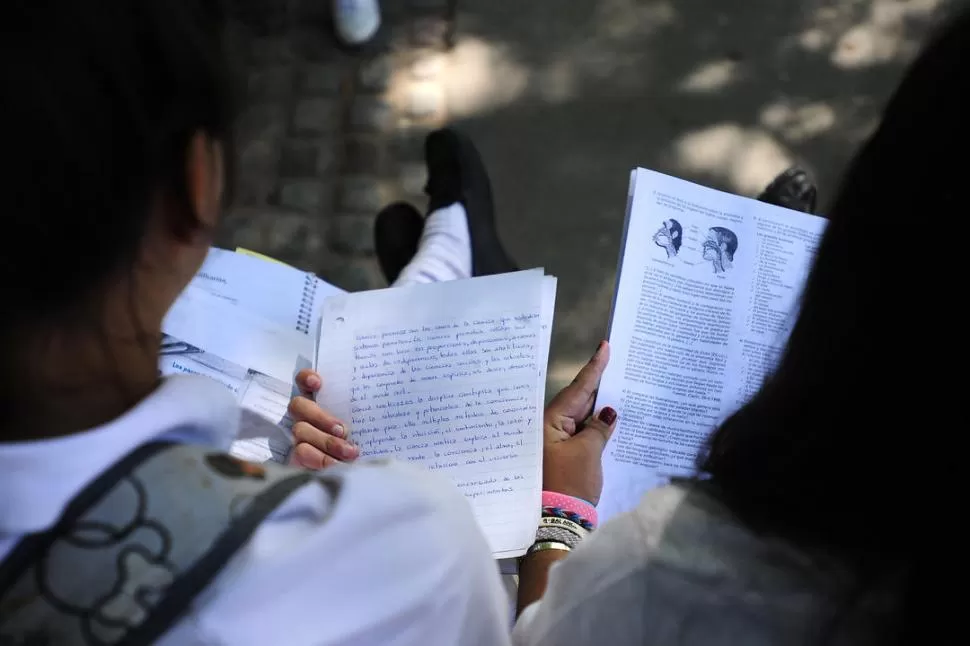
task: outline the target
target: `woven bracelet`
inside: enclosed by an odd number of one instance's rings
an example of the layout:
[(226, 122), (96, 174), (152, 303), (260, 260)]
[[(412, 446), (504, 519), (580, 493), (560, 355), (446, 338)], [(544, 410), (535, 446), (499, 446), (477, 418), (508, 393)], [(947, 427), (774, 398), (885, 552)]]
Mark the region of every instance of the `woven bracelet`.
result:
[(536, 536), (536, 542), (540, 542), (553, 541), (565, 544), (572, 549), (576, 548), (583, 538), (569, 530), (559, 527), (539, 527)]
[(562, 518), (575, 522), (588, 531), (592, 531), (595, 527), (593, 523), (574, 512), (565, 510), (558, 507), (542, 507), (542, 516)]
[(589, 535), (590, 531), (574, 521), (564, 518), (549, 516), (541, 516), (539, 526), (542, 527), (561, 527), (574, 533), (581, 538), (585, 538)]

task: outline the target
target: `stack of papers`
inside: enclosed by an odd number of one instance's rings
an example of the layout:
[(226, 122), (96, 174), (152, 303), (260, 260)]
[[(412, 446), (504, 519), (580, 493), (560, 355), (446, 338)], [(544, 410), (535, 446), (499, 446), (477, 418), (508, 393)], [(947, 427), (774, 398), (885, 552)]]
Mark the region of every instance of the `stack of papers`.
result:
[(232, 447), (232, 452), (242, 458), (254, 461), (286, 461), (291, 445), (288, 432), (292, 422), (287, 415), (287, 405), (294, 394), (292, 377), (301, 369), (313, 366), (323, 300), (328, 296), (344, 292), (313, 275), (263, 257), (213, 247), (198, 273), (170, 310), (163, 324), (164, 339), (161, 350), (160, 369), (163, 375), (198, 374), (217, 380), (233, 393), (243, 408), (276, 425), (247, 425)]

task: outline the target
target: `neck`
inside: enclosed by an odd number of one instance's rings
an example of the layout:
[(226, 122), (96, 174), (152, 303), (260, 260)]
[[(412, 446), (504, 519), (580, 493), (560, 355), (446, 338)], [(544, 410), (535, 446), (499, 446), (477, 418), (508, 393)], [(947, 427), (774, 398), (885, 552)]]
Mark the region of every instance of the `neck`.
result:
[(15, 335), (20, 359), (8, 364), (12, 369), (5, 380), (14, 386), (7, 390), (0, 425), (0, 438), (9, 441), (39, 439), (66, 435), (99, 426), (116, 419), (150, 394), (159, 385), (158, 350), (161, 336), (159, 320), (155, 326), (140, 326), (136, 313), (127, 308), (124, 313), (107, 309), (102, 316), (89, 317), (86, 325), (73, 324), (69, 327), (34, 328), (26, 335)]

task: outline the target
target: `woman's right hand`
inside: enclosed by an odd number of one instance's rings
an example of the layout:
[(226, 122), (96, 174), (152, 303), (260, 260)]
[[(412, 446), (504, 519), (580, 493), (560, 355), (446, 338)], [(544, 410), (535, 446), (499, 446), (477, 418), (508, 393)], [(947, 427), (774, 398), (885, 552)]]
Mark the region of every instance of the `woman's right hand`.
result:
[(577, 497), (594, 504), (598, 503), (603, 487), (602, 453), (616, 425), (617, 413), (613, 408), (605, 407), (596, 416), (592, 416), (598, 385), (609, 361), (610, 345), (603, 340), (591, 360), (583, 367), (574, 380), (555, 397), (546, 408), (544, 419), (544, 474), (543, 489)]
[(342, 462), (350, 462), (358, 458), (360, 454), (359, 447), (349, 441), (347, 426), (316, 403), (315, 396), (322, 386), (322, 380), (316, 372), (306, 369), (299, 372), (295, 381), (302, 395), (291, 399), (288, 411), (294, 422), (292, 429), (294, 445), (291, 460), (294, 464), (308, 469), (317, 470)]

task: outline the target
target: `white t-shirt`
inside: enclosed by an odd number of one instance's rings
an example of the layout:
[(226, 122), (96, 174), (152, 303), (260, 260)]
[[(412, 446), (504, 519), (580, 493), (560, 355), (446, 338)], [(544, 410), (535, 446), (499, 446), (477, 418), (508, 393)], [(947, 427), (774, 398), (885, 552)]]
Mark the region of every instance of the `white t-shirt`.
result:
[[(340, 467), (344, 483), (331, 515), (325, 518), (326, 503), (322, 489), (314, 484), (299, 489), (266, 518), (245, 547), (238, 552), (206, 590), (196, 598), (188, 614), (157, 643), (169, 646), (203, 644), (372, 645), (508, 645), (510, 621), (508, 603), (496, 565), (466, 501), (449, 481), (406, 465), (393, 464)], [(0, 559), (4, 559), (24, 534), (48, 530), (59, 517), (67, 503), (90, 481), (137, 446), (157, 438), (211, 446), (226, 450), (237, 433), (240, 413), (231, 395), (219, 384), (202, 377), (178, 376), (166, 379), (156, 392), (123, 416), (99, 428), (61, 438), (30, 442), (0, 444)]]
[(612, 519), (551, 569), (545, 597), (524, 610), (515, 627), (512, 640), (516, 646), (628, 646), (654, 645), (699, 646), (776, 646), (782, 644), (864, 645), (878, 643), (877, 635), (892, 611), (891, 598), (881, 592), (863, 598), (858, 595), (857, 582), (841, 564), (824, 554), (810, 554), (783, 541), (756, 534), (733, 516), (729, 509), (696, 487), (670, 486), (648, 492), (635, 510)]

